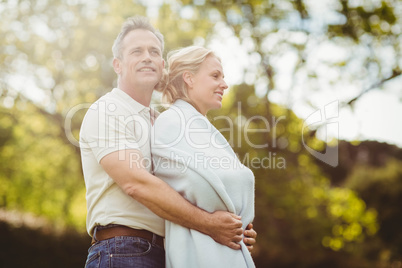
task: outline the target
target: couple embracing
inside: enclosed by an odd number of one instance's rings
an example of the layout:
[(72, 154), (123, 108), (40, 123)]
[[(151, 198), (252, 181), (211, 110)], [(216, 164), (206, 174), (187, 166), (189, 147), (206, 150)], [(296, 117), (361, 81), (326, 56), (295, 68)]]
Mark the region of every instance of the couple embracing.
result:
[[(254, 177), (252, 171), (240, 163), (227, 141), (215, 127), (207, 120), (206, 115), (209, 110), (220, 108), (223, 94), (228, 87), (224, 80), (224, 73), (219, 57), (211, 50), (193, 46), (180, 49), (169, 53), (167, 72), (163, 56), (164, 38), (145, 18), (136, 17), (127, 19), (113, 45), (113, 67), (118, 76), (118, 86), (95, 102), (89, 109), (82, 123), (80, 134), (81, 157), (86, 187), (87, 209), (87, 231), (93, 237), (85, 267), (165, 267), (182, 268), (205, 267), (255, 267), (250, 252), (255, 242), (256, 234), (251, 223), (254, 217)], [(153, 90), (159, 90), (170, 107), (160, 114), (149, 107)], [(204, 165), (202, 159), (219, 159), (226, 165)], [(155, 165), (162, 161), (167, 165)]]

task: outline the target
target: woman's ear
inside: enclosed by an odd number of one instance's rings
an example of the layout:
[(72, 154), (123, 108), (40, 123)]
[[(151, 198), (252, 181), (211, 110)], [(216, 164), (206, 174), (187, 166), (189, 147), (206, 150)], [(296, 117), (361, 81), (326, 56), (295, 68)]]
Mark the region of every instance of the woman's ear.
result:
[(184, 82), (187, 84), (188, 88), (192, 88), (193, 84), (193, 75), (192, 73), (188, 71), (184, 71), (182, 77)]

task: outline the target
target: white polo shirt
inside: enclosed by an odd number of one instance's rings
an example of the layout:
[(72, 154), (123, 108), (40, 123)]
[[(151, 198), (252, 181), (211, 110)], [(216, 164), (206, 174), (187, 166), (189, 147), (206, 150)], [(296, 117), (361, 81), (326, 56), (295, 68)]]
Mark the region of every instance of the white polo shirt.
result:
[[(165, 233), (164, 220), (156, 215), (143, 205), (126, 194), (103, 169), (100, 164), (100, 160), (105, 156), (116, 151), (122, 151), (120, 157), (125, 158), (124, 149), (136, 149), (140, 151), (143, 157), (142, 166), (151, 172), (152, 168), (151, 163), (150, 137), (151, 117), (155, 118), (156, 114), (153, 110), (137, 102), (120, 89), (114, 88), (111, 92), (107, 93), (93, 104), (86, 113), (80, 130), (80, 143), (83, 172), (86, 186), (87, 212), (87, 231), (92, 236), (94, 227), (98, 225), (119, 224), (138, 229), (145, 229), (161, 236)], [(132, 155), (132, 160), (138, 156)]]

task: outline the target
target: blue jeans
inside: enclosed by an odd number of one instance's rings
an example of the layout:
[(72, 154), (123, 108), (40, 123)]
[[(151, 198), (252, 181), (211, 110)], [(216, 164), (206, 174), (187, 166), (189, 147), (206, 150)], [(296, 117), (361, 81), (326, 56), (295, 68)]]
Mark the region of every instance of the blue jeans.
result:
[(165, 268), (165, 252), (163, 248), (142, 238), (137, 237), (120, 236), (96, 242), (88, 250), (88, 255), (85, 267), (88, 268), (102, 268), (106, 267), (119, 268), (117, 267), (126, 268), (132, 267), (145, 268)]

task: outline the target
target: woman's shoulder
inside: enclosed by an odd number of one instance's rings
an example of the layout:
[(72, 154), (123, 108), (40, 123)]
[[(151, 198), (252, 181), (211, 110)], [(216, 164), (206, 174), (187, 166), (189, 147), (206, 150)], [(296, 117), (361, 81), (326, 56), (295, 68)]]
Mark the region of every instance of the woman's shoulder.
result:
[(184, 116), (184, 112), (180, 110), (170, 107), (170, 108), (160, 114), (156, 119), (153, 126), (152, 136), (154, 137), (152, 141), (162, 144), (169, 144), (173, 141), (176, 141), (182, 137), (185, 129), (186, 121)]
[(172, 104), (169, 108), (160, 114), (156, 120), (156, 123), (161, 124), (184, 123), (195, 117), (204, 118), (192, 105), (182, 100), (177, 100), (176, 102)]
[(166, 110), (160, 113), (156, 119), (155, 121), (155, 125), (165, 125), (176, 124), (180, 122), (180, 120), (184, 120), (184, 112), (179, 109), (172, 108), (172, 106)]

